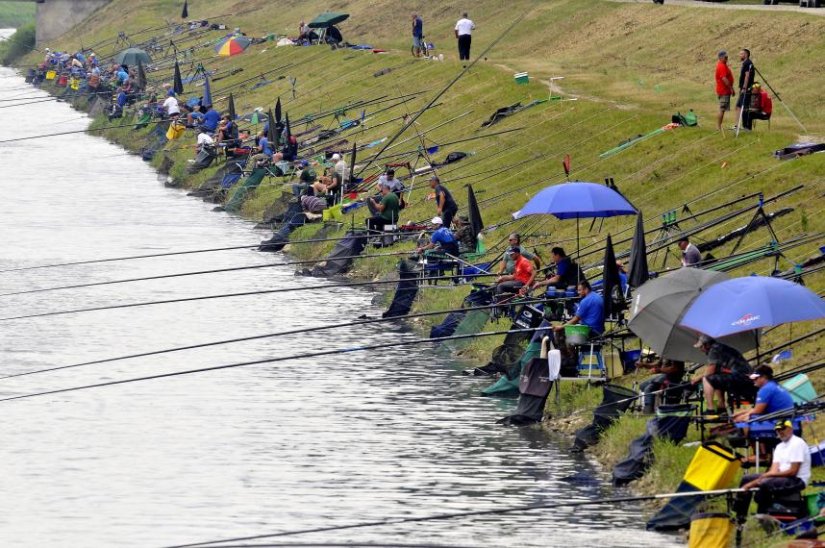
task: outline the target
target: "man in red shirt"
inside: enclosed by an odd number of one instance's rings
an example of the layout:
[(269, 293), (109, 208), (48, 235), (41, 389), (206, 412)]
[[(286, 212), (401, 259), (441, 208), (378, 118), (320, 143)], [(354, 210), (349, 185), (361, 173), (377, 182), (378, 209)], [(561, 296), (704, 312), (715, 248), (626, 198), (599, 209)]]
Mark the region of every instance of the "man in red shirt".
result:
[(728, 64), (728, 57), (727, 52), (723, 50), (718, 53), (718, 60), (715, 71), (716, 92), (719, 103), (719, 111), (717, 117), (717, 128), (721, 133), (723, 120), (725, 112), (730, 110), (731, 97), (735, 95), (732, 72)]
[(507, 293), (517, 293), (522, 296), (527, 293), (534, 281), (536, 273), (533, 262), (527, 259), (522, 256), (519, 247), (513, 246), (506, 252), (514, 262), (514, 270), (512, 275), (503, 275), (498, 278), (496, 284), (496, 294)]

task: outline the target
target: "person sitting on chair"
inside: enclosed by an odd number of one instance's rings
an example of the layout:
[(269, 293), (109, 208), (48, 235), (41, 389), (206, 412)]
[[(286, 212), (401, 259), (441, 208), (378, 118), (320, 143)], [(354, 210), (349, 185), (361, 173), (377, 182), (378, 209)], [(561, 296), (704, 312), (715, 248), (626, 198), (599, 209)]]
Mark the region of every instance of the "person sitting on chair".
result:
[(780, 442), (774, 450), (771, 467), (764, 474), (747, 474), (742, 479), (740, 485), (746, 492), (737, 494), (737, 499), (734, 505), (734, 509), (738, 519), (744, 521), (753, 495), (752, 490), (757, 489), (756, 499), (759, 513), (765, 513), (777, 498), (800, 492), (806, 488), (811, 476), (811, 457), (809, 447), (805, 441), (794, 434), (792, 421), (783, 418), (776, 423), (775, 430)]
[(504, 293), (517, 293), (524, 296), (532, 286), (535, 279), (536, 273), (533, 263), (523, 256), (518, 246), (513, 246), (506, 252), (514, 262), (514, 269), (512, 274), (508, 274), (502, 275), (497, 278), (495, 291), (497, 295)]
[(580, 281), (586, 281), (584, 274), (579, 265), (571, 260), (566, 254), (563, 248), (559, 247), (553, 247), (551, 253), (556, 269), (556, 274), (536, 284), (535, 287), (541, 287), (552, 286), (558, 289), (566, 290), (569, 287), (576, 287)]
[(450, 230), (444, 225), (443, 220), (439, 217), (433, 217), (431, 223), (437, 227), (431, 235), (431, 241), (425, 245), (418, 248), (416, 252), (420, 255), (425, 251), (429, 249), (437, 248), (447, 254), (454, 256), (459, 256), (459, 250), (458, 241)]
[(772, 113), (772, 101), (767, 91), (762, 88), (758, 82), (752, 85), (750, 107), (743, 115), (743, 128), (752, 129), (752, 120), (770, 120)]
[(379, 203), (374, 196), (367, 199), (376, 212), (376, 214), (366, 220), (366, 225), (368, 230), (376, 232), (383, 231), (384, 226), (388, 224), (396, 224), (398, 220), (400, 211), (398, 197), (393, 193), (388, 185), (384, 184), (381, 187), (381, 199)]
[(593, 291), (589, 281), (583, 280), (577, 285), (578, 293), (581, 298), (574, 316), (569, 320), (562, 324), (554, 326), (554, 332), (563, 331), (565, 326), (583, 324), (590, 327), (590, 337), (596, 337), (602, 335), (605, 330), (605, 324), (604, 301), (601, 295)]
[[(654, 375), (641, 383), (639, 388), (644, 394), (644, 404), (643, 413), (648, 415), (655, 413), (656, 392), (681, 385), (685, 372), (685, 365), (683, 361), (665, 359), (651, 362), (643, 361), (638, 361), (635, 365), (639, 368), (646, 368), (651, 369)], [(676, 391), (662, 392), (662, 400), (673, 399)]]
[(794, 401), (790, 393), (777, 383), (773, 377), (773, 369), (767, 365), (763, 365), (756, 368), (750, 377), (757, 389), (756, 399), (752, 408), (738, 412), (732, 417), (734, 421), (739, 422), (747, 421), (757, 416), (765, 414), (769, 415), (782, 410), (794, 408)]
[[(726, 412), (725, 392), (750, 399), (754, 397), (754, 386), (749, 376), (752, 372), (751, 367), (739, 351), (732, 347), (721, 343), (705, 335), (701, 335), (694, 347), (699, 349), (707, 355), (707, 362), (704, 373), (696, 375), (691, 380), (692, 384), (702, 383), (707, 414), (717, 413), (722, 414)], [(720, 406), (714, 410), (714, 397), (718, 400)]]

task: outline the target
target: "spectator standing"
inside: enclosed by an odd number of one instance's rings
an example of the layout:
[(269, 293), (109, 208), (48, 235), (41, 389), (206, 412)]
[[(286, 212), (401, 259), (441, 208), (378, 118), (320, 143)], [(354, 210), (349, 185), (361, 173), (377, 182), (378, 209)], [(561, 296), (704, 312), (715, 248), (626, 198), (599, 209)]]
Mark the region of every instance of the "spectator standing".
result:
[(423, 40), (423, 21), (421, 17), (414, 13), (412, 15), (412, 44), (411, 51), (414, 57), (420, 57), (423, 46), (422, 42)]
[(437, 210), (437, 214), (443, 221), (444, 226), (449, 228), (455, 215), (458, 211), (458, 207), (456, 203), (448, 189), (442, 185), (438, 176), (433, 175), (430, 180), (431, 187), (434, 191)]
[(750, 89), (755, 80), (755, 68), (753, 63), (750, 58), (750, 49), (744, 48), (739, 53), (740, 60), (742, 64), (739, 77), (739, 97), (736, 102), (737, 110), (737, 126), (733, 126), (738, 128), (738, 122), (741, 118), (743, 105), (747, 108), (750, 100)]
[(719, 110), (717, 117), (717, 129), (721, 132), (725, 112), (730, 111), (731, 101), (731, 96), (735, 95), (733, 84), (733, 76), (728, 63), (728, 56), (726, 51), (723, 50), (718, 53), (718, 59), (715, 72), (716, 92), (718, 98)]
[(677, 244), (682, 253), (682, 258), (681, 260), (682, 266), (689, 267), (697, 266), (701, 261), (701, 254), (698, 248), (694, 244), (690, 243), (688, 237), (683, 237), (678, 240)]
[(468, 13), (464, 12), (461, 19), (458, 20), (455, 26), (455, 33), (458, 43), (459, 59), (462, 61), (469, 61), (470, 57), (471, 43), (471, 34), (475, 27), (473, 21), (468, 18)]

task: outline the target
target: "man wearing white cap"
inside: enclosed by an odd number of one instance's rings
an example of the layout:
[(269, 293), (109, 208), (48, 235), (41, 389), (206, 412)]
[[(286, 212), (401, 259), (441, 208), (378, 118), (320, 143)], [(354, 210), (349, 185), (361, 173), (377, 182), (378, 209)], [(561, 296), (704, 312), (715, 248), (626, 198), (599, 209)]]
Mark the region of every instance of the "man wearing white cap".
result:
[(458, 241), (449, 229), (444, 226), (443, 220), (439, 217), (434, 217), (431, 221), (435, 228), (433, 232), (429, 243), (418, 248), (417, 252), (420, 254), (424, 251), (430, 249), (438, 248), (445, 253), (450, 255), (457, 256), (459, 255)]

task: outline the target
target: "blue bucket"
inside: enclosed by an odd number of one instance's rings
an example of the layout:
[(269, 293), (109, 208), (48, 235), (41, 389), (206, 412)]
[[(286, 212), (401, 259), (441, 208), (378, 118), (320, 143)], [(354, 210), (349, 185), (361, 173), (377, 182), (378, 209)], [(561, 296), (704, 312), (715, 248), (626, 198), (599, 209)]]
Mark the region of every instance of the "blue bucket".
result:
[(632, 350), (620, 352), (620, 358), (623, 366), (623, 370), (625, 374), (635, 371), (636, 367), (636, 363), (640, 358), (642, 352), (640, 348), (636, 350)]

